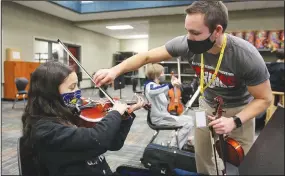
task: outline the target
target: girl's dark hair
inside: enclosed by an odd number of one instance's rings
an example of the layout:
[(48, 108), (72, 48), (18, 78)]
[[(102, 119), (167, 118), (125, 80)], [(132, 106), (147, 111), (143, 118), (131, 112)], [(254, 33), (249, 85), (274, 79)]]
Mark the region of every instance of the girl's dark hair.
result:
[(61, 123), (63, 124), (72, 125), (77, 123), (78, 116), (73, 114), (71, 110), (65, 105), (63, 100), (59, 92), (59, 87), (62, 82), (67, 78), (72, 71), (70, 68), (61, 63), (52, 61), (42, 64), (32, 73), (30, 83), (30, 87), (28, 93), (28, 100), (27, 105), (22, 116), (23, 130), (23, 136), (28, 138), (33, 124), (40, 120), (49, 120)]

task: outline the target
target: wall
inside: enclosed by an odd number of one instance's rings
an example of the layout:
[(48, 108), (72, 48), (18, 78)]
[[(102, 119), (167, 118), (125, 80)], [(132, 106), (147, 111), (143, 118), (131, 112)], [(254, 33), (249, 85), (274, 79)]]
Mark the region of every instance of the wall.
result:
[(144, 39), (121, 39), (120, 42), (120, 51), (130, 51), (139, 52), (137, 53), (148, 51), (148, 38)]
[[(266, 9), (245, 11), (230, 11), (229, 14), (230, 22), (229, 20), (228, 31), (241, 30), (259, 30), (284, 29), (284, 8), (274, 8), (270, 9)], [(165, 44), (169, 40), (177, 36), (187, 34), (184, 27), (184, 23), (185, 15), (175, 15), (173, 16), (168, 16), (154, 17), (150, 18), (149, 25), (149, 41), (148, 48), (151, 49)]]
[[(148, 51), (148, 38), (144, 39), (124, 39), (126, 40), (121, 39), (120, 42), (120, 51), (130, 51), (139, 53), (143, 52)], [(139, 67), (138, 73), (138, 77), (141, 78), (145, 78), (145, 66), (144, 66), (140, 68)]]
[[(20, 48), (23, 60), (28, 61), (33, 61), (34, 55), (34, 37), (56, 41), (59, 39), (64, 42), (81, 46), (81, 57), (83, 67), (90, 73), (94, 72), (100, 68), (106, 68), (112, 66), (112, 54), (119, 50), (119, 40), (103, 35), (83, 29), (76, 27), (72, 23), (50, 15), (28, 8), (12, 2), (2, 2), (2, 28), (3, 32), (2, 51), (2, 66), (5, 59), (5, 52), (6, 48)], [(91, 81), (87, 79), (80, 83), (82, 88), (91, 86)], [(2, 84), (5, 78), (2, 75)], [(84, 73), (83, 78), (87, 78)]]

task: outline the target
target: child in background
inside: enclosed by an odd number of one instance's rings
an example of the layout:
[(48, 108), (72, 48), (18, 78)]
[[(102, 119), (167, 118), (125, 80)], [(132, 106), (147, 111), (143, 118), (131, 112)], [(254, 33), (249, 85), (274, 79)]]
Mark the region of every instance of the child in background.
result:
[[(145, 95), (147, 99), (151, 105), (151, 112), (150, 116), (153, 124), (158, 125), (167, 125), (171, 126), (182, 125), (183, 127), (179, 130), (178, 134), (179, 144), (179, 149), (192, 147), (194, 145), (192, 137), (193, 136), (194, 128), (193, 118), (185, 115), (177, 116), (172, 115), (167, 111), (167, 107), (169, 103), (167, 98), (168, 90), (175, 86), (179, 86), (180, 82), (176, 79), (173, 78), (171, 81), (171, 84), (159, 84), (165, 80), (164, 69), (162, 65), (158, 64), (148, 64), (147, 67), (146, 74), (147, 80), (145, 84)], [(177, 146), (175, 138), (172, 138), (170, 145), (173, 146)]]

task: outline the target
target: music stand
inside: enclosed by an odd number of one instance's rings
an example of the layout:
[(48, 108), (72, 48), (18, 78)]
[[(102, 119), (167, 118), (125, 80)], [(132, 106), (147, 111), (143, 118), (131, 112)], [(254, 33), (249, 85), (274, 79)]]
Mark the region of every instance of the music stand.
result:
[(120, 100), (122, 98), (121, 91), (122, 88), (125, 88), (125, 80), (124, 75), (121, 75), (115, 79), (114, 82), (114, 90), (118, 90), (119, 88), (120, 92)]

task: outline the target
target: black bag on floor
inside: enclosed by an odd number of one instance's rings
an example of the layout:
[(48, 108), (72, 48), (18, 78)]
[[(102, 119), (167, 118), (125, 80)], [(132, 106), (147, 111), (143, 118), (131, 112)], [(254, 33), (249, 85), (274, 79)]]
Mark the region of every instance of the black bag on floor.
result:
[(178, 148), (164, 146), (152, 143), (150, 143), (145, 149), (141, 161), (144, 166), (145, 167), (151, 169), (149, 170), (154, 170), (154, 169), (159, 171), (164, 172), (168, 175), (167, 173), (171, 172), (176, 168), (184, 170), (191, 172), (197, 172), (196, 168), (195, 155), (194, 153), (189, 152), (177, 149)]
[(128, 165), (122, 165), (118, 167), (117, 166), (116, 172), (112, 175), (117, 176), (152, 176), (152, 175), (149, 169), (144, 168), (136, 166)]

